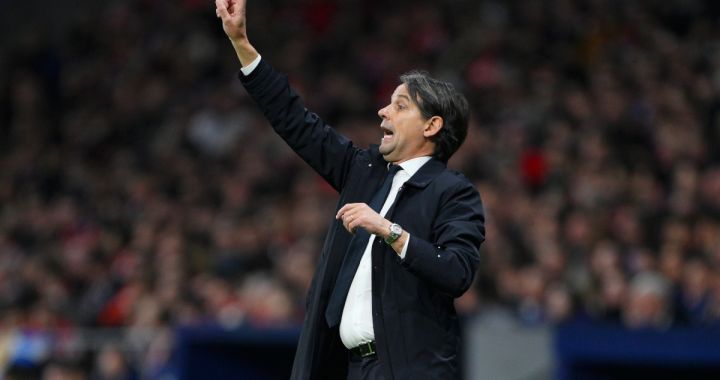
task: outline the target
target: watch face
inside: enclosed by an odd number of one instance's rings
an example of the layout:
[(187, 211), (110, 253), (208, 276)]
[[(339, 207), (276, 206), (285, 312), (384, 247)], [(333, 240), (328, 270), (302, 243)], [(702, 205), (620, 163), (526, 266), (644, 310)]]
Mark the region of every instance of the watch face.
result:
[(389, 236), (385, 239), (385, 243), (390, 244), (394, 242), (399, 238), (403, 231), (401, 227), (398, 224), (392, 223), (389, 228), (390, 232)]
[(390, 229), (391, 233), (395, 235), (399, 235), (402, 233), (402, 229), (399, 225), (395, 224), (391, 224)]

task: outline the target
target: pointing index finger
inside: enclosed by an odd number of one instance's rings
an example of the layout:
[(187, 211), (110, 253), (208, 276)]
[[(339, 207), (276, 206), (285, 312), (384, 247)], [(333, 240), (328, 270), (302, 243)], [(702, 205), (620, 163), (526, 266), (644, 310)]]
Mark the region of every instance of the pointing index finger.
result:
[(229, 14), (227, 9), (228, 5), (227, 1), (223, 0), (215, 0), (216, 10), (217, 14), (223, 19), (229, 18)]

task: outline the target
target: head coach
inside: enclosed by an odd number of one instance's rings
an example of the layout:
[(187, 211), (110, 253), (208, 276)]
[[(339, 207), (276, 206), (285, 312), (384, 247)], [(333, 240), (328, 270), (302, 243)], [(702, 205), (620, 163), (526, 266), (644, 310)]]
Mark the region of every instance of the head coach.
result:
[(246, 35), (245, 0), (216, 0), (216, 11), (242, 65), (240, 80), (279, 136), (302, 158), (340, 193), (336, 217), (329, 229), (307, 298), (307, 310), (294, 362), (292, 379), (455, 379), (460, 377), (459, 359), (460, 336), (454, 301), (470, 287), (479, 262), (478, 251), (485, 234), (483, 209), (478, 192), (465, 177), (448, 169), (445, 164), (466, 138), (469, 112), (467, 100), (449, 84), (417, 72), (403, 75), (387, 106), (379, 110), (381, 143), (362, 149), (324, 123), (317, 115), (307, 110), (285, 76), (276, 71), (260, 57)]

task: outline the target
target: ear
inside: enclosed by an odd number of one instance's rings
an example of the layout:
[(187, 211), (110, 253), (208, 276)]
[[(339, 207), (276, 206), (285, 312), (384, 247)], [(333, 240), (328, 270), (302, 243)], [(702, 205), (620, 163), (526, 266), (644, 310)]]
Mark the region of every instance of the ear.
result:
[(441, 129), (442, 129), (444, 125), (444, 121), (441, 117), (437, 116), (432, 116), (426, 123), (423, 132), (424, 137), (430, 138), (438, 134)]

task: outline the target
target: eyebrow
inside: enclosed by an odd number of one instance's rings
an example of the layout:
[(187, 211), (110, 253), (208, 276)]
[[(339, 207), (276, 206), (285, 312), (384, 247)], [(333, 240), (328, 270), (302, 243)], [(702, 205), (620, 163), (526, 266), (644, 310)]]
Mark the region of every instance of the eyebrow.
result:
[(397, 94), (397, 98), (402, 98), (400, 97), (404, 98), (409, 101), (410, 99), (409, 97), (403, 94), (399, 94), (398, 96)]

